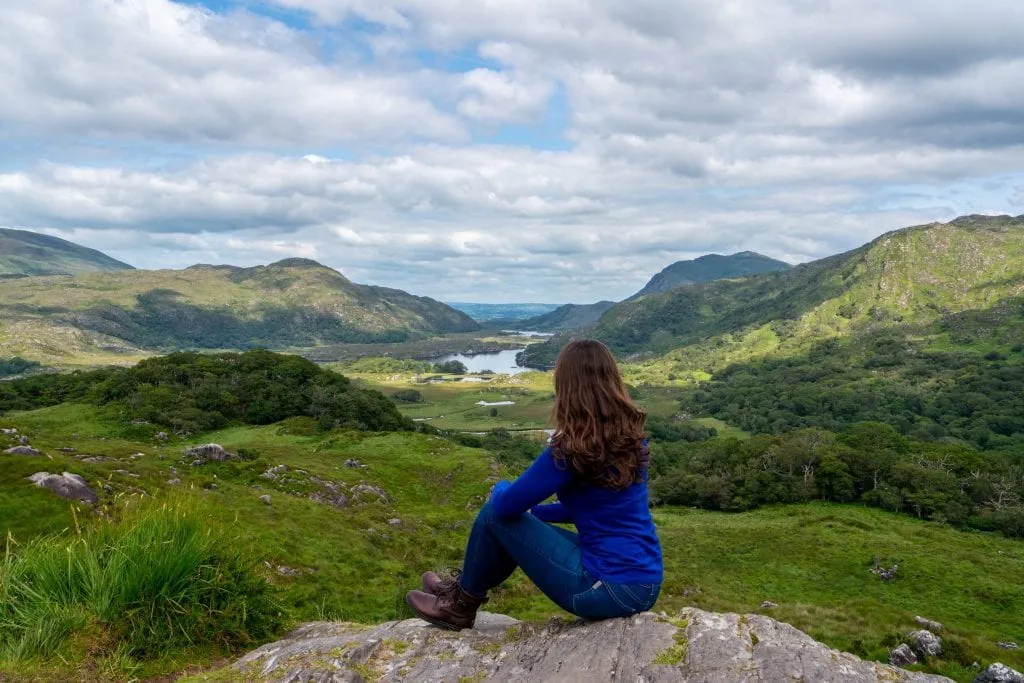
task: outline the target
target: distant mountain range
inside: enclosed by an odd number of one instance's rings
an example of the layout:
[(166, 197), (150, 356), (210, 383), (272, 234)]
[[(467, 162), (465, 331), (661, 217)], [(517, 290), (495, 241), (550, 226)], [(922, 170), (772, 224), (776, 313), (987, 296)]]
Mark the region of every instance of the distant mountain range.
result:
[[(740, 278), (763, 273), (780, 271), (792, 268), (789, 264), (749, 251), (729, 255), (709, 254), (693, 260), (684, 260), (673, 263), (654, 276), (641, 290), (626, 300), (630, 301), (651, 294), (669, 291), (678, 287), (722, 279)], [(601, 301), (593, 304), (567, 304), (548, 313), (524, 320), (520, 323), (524, 329), (548, 332), (560, 332), (585, 327), (597, 322), (616, 303), (612, 301)]]
[(708, 254), (692, 260), (679, 261), (670, 265), (654, 276), (644, 288), (628, 299), (633, 300), (647, 295), (666, 292), (681, 286), (726, 279), (740, 278), (763, 273), (783, 271), (793, 267), (789, 264), (751, 251), (746, 251), (730, 255)]
[(506, 323), (515, 325), (519, 321), (541, 315), (551, 311), (558, 307), (558, 304), (526, 303), (494, 304), (485, 303), (444, 302), (448, 305), (467, 314), (475, 320), (482, 323), (494, 323), (500, 325)]
[(435, 300), (393, 289), (355, 284), (336, 271), (307, 259), (288, 259), (270, 265), (247, 268), (228, 266), (198, 265), (182, 270), (120, 270), (115, 272), (82, 274), (69, 277), (24, 277), (0, 282), (0, 357), (20, 357), (53, 362), (68, 356), (104, 352), (131, 354), (179, 349), (241, 349), (259, 347), (280, 349), (346, 342), (396, 342), (447, 333), (473, 331), (480, 328), (470, 317)]
[(84, 247), (62, 239), (34, 232), (0, 228), (0, 278), (51, 275), (68, 275), (92, 272), (107, 272), (133, 269), (132, 266), (112, 258), (96, 250)]
[[(816, 340), (846, 336), (875, 327), (929, 322), (967, 311), (989, 309), (1024, 296), (1024, 216), (965, 216), (945, 224), (929, 224), (891, 232), (858, 249), (807, 264), (737, 280), (717, 280), (630, 299), (611, 308), (584, 333), (606, 341), (621, 355), (659, 353), (715, 339), (733, 349), (739, 338), (773, 348), (799, 348)], [(559, 338), (531, 347), (528, 362), (541, 366), (550, 365), (567, 338)]]

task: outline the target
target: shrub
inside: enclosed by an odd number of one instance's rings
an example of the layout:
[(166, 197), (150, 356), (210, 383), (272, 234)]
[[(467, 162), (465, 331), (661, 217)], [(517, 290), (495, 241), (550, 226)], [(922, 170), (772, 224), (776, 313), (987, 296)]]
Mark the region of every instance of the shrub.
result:
[(391, 394), (391, 398), (397, 401), (407, 403), (418, 403), (423, 401), (422, 393), (414, 389), (399, 390)]
[(453, 360), (435, 364), (433, 369), (434, 373), (464, 375), (468, 370), (467, 366), (463, 363), (457, 360)]
[(72, 536), (58, 535), (38, 538), (15, 554), (9, 546), (0, 566), (0, 659), (13, 660), (51, 656), (72, 640), (102, 632), (105, 648), (135, 657), (155, 657), (175, 647), (213, 644), (234, 647), (250, 644), (275, 633), (281, 625), (281, 610), (271, 597), (269, 584), (256, 572), (257, 563), (229, 540), (214, 533), (196, 516), (176, 508), (154, 506), (128, 513), (121, 522), (101, 522)]

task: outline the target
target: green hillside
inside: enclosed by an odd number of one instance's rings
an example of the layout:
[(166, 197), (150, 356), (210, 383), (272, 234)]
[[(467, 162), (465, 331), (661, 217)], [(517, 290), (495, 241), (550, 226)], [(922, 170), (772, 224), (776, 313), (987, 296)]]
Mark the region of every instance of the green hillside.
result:
[(637, 293), (630, 298), (631, 300), (651, 294), (666, 292), (681, 286), (723, 279), (735, 279), (763, 273), (782, 271), (792, 268), (789, 264), (754, 252), (747, 251), (730, 255), (708, 254), (693, 260), (680, 261), (670, 265), (657, 274)]
[(479, 327), (471, 318), (439, 302), (392, 289), (354, 284), (336, 271), (309, 260), (291, 259), (252, 268), (200, 265), (181, 270), (136, 270), (62, 277), (22, 278), (0, 282), (0, 357), (20, 357), (54, 364), (88, 362), (92, 356), (102, 356), (108, 363), (119, 354), (128, 359), (156, 351), (177, 349), (284, 348), (348, 342), (399, 342), (439, 334), (474, 330)]
[[(15, 562), (0, 563), (0, 580), (32, 570), (16, 562), (20, 555), (37, 565), (50, 556), (59, 568), (68, 566), (72, 551), (100, 541), (122, 547), (139, 534), (138, 507), (168, 529), (169, 539), (155, 533), (163, 557), (179, 557), (181, 537), (193, 524), (225, 548), (214, 561), (235, 557), (262, 581), (280, 612), (266, 615), (249, 585), (248, 621), (265, 614), (264, 630), (226, 631), (241, 612), (228, 605), (212, 624), (221, 633), (196, 639), (170, 638), (155, 650), (146, 648), (154, 634), (139, 629), (119, 630), (126, 620), (145, 618), (136, 608), (102, 612), (120, 593), (83, 605), (71, 594), (37, 616), (48, 637), (37, 640), (17, 621), (0, 619), (0, 677), (16, 680), (138, 680), (215, 662), (282, 633), (297, 621), (335, 619), (370, 623), (409, 616), (401, 596), (417, 584), (420, 571), (458, 564), (472, 518), (495, 478), (509, 474), (490, 451), (462, 446), (442, 436), (403, 431), (383, 433), (318, 428), (312, 420), (298, 417), (268, 426), (236, 425), (186, 438), (154, 439), (156, 425), (132, 425), (128, 415), (106, 407), (69, 402), (55, 407), (0, 416), (0, 426), (26, 434), (48, 459), (0, 455), (0, 533), (8, 538)], [(918, 613), (946, 623), (948, 656), (927, 662), (928, 669), (968, 681), (975, 675), (969, 663), (1003, 661), (1020, 669), (1024, 655), (997, 649), (996, 640), (1024, 640), (1024, 599), (1018, 587), (1024, 558), (1022, 542), (855, 506), (817, 503), (784, 506), (733, 515), (662, 506), (654, 512), (666, 555), (666, 581), (657, 609), (669, 612), (689, 604), (717, 610), (756, 611), (765, 599), (780, 605), (768, 613), (833, 645), (884, 661), (898, 633), (913, 628)], [(494, 594), (487, 609), (530, 620), (563, 615), (518, 573)], [(24, 478), (41, 469), (79, 473), (99, 494), (100, 516), (33, 486)], [(194, 465), (184, 449), (209, 442), (219, 443), (241, 459)], [(869, 571), (878, 562), (901, 566), (898, 580), (884, 583)], [(338, 507), (325, 497), (332, 485), (347, 493), (348, 503)], [(72, 571), (56, 571), (45, 587), (49, 590)], [(0, 602), (0, 617), (26, 600)], [(168, 615), (175, 620), (193, 619), (194, 613), (183, 611)], [(153, 562), (152, 546), (138, 548)], [(221, 578), (221, 591), (238, 590)], [(99, 567), (93, 567), (90, 581), (99, 581)]]
[[(815, 341), (849, 335), (858, 330), (937, 321), (942, 317), (973, 310), (982, 311), (1024, 294), (1024, 217), (966, 216), (949, 223), (920, 226), (889, 233), (856, 250), (783, 271), (737, 280), (726, 280), (694, 285), (621, 303), (608, 311), (588, 333), (607, 342), (620, 354), (661, 353), (721, 335), (749, 334), (753, 329), (771, 325), (764, 333), (780, 337), (772, 350), (800, 349)], [(531, 360), (539, 364), (554, 358), (564, 339), (531, 348)]]
[(593, 324), (610, 308), (616, 304), (611, 301), (602, 301), (592, 304), (565, 304), (550, 312), (521, 321), (516, 326), (526, 330), (545, 332), (558, 332), (580, 328)]
[(68, 275), (92, 272), (130, 270), (132, 266), (112, 258), (96, 250), (84, 247), (55, 237), (33, 232), (0, 228), (0, 278), (49, 275)]

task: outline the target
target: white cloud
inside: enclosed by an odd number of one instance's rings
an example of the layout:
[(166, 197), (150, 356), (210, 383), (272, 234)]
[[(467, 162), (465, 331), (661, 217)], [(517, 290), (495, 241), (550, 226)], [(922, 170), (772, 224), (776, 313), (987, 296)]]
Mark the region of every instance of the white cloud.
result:
[[(0, 224), (56, 231), (144, 266), (213, 261), (251, 263), (302, 254), (342, 268), (349, 277), (452, 299), (585, 301), (626, 296), (670, 261), (712, 251), (756, 250), (797, 262), (854, 247), (888, 229), (969, 212), (1019, 208), (1024, 161), (1024, 41), (1019, 41), (1024, 5), (1014, 0), (908, 0), (898, 3), (875, 0), (730, 0), (719, 4), (692, 0), (266, 0), (245, 11), (219, 14), (164, 0), (39, 0), (6, 10), (0, 36), (0, 107), (0, 128), (11, 139), (47, 139), (49, 157), (0, 165)], [(310, 13), (312, 28), (289, 26), (255, 13), (268, 3)], [(62, 158), (60, 142), (76, 152)]]
[(415, 73), (385, 73), (356, 65), (323, 63), (304, 35), (279, 23), (241, 13), (225, 16), (164, 0), (35, 0), (6, 7), (0, 29), (0, 90), (0, 118), (27, 131), (185, 142), (245, 143), (260, 146), (347, 141), (399, 139), (403, 137), (456, 140), (465, 134), (455, 118), (436, 109), (422, 91)]

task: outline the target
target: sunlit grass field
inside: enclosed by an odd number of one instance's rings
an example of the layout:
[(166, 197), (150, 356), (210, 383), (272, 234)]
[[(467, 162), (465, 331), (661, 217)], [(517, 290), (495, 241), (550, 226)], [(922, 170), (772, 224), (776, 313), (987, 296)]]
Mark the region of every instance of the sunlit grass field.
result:
[[(470, 523), (492, 482), (506, 474), (485, 451), (458, 446), (442, 438), (423, 434), (318, 433), (302, 419), (277, 426), (231, 428), (188, 442), (140, 442), (100, 408), (66, 405), (2, 418), (0, 424), (19, 427), (49, 458), (0, 457), (0, 532), (8, 537), (11, 553), (43, 533), (76, 534), (72, 506), (24, 480), (33, 471), (70, 471), (83, 475), (102, 496), (104, 509), (112, 513), (141, 494), (190, 506), (206, 525), (255, 555), (291, 623), (322, 618), (370, 622), (409, 617), (402, 600), (405, 591), (416, 586), (420, 572), (458, 564)], [(805, 630), (828, 644), (883, 660), (898, 633), (911, 629), (915, 614), (945, 622), (951, 657), (931, 668), (964, 681), (973, 677), (964, 664), (997, 660), (1022, 668), (1024, 655), (996, 649), (996, 640), (1024, 640), (1024, 544), (998, 536), (968, 532), (860, 507), (814, 504), (771, 508), (736, 515), (664, 507), (655, 513), (666, 555), (666, 581), (658, 608), (671, 611), (690, 604), (716, 610), (756, 612), (764, 599), (779, 603), (769, 614)], [(114, 679), (156, 675), (222, 659), (232, 653), (208, 645), (170, 651), (155, 660), (137, 661), (122, 654), (114, 661), (91, 641), (71, 640), (62, 651), (66, 662), (0, 664), (0, 677), (46, 671), (76, 677), (100, 657)], [(380, 487), (389, 495), (338, 508), (308, 500), (309, 484), (281, 484), (259, 476), (277, 464), (350, 487), (362, 483)], [(528, 619), (544, 618), (560, 612), (518, 574), (493, 596), (489, 609)], [(233, 452), (243, 448), (252, 460), (191, 466), (182, 450), (194, 442), (218, 442)], [(874, 560), (901, 565), (897, 580), (887, 584), (869, 572)], [(62, 446), (113, 460), (90, 465), (56, 449)], [(78, 524), (109, 524), (78, 507)], [(353, 458), (366, 468), (345, 466)], [(259, 500), (270, 494), (270, 506)]]

